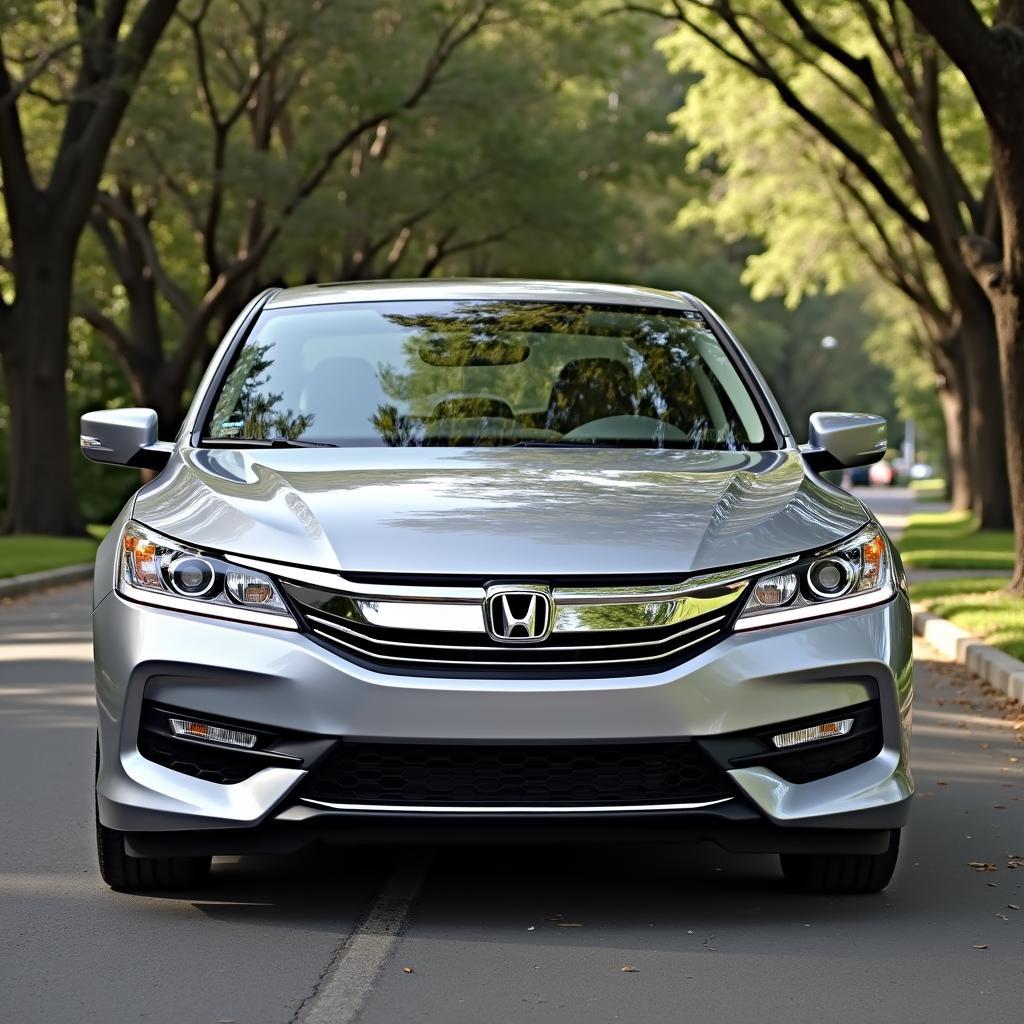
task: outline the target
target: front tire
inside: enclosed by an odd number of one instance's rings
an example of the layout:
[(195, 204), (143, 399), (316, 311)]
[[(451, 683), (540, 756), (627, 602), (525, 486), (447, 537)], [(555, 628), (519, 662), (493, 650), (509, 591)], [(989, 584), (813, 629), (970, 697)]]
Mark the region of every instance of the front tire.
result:
[(781, 869), (786, 879), (794, 888), (804, 892), (826, 894), (863, 894), (879, 892), (887, 886), (893, 875), (898, 858), (901, 830), (891, 831), (888, 849), (879, 854), (780, 854)]
[[(104, 826), (100, 821), (97, 802), (95, 820), (98, 861), (101, 877), (113, 889), (126, 892), (171, 891), (193, 889), (201, 885), (208, 878), (212, 857), (132, 857), (126, 851), (123, 832)], [(97, 740), (96, 771), (98, 778), (99, 760), (99, 749)]]

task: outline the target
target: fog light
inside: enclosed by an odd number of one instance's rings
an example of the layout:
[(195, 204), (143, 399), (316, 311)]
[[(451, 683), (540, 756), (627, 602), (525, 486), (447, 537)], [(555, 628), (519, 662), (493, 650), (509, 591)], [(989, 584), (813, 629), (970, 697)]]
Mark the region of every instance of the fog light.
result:
[(780, 734), (773, 737), (773, 742), (777, 748), (786, 748), (815, 741), (841, 736), (848, 734), (853, 727), (854, 718), (845, 719), (821, 724)]
[(257, 739), (257, 735), (239, 730), (174, 718), (169, 719), (172, 731), (175, 735), (246, 748), (253, 748)]

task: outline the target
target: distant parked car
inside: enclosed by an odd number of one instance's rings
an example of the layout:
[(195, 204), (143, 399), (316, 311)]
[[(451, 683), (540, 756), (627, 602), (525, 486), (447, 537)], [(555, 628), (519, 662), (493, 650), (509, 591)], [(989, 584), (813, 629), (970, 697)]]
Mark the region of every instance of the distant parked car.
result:
[(94, 623), (98, 726), (96, 798), (101, 874), (112, 887), (134, 891), (195, 886), (216, 854), (279, 853), (322, 842), (470, 839), (713, 840), (730, 850), (780, 853), (783, 873), (797, 887), (820, 892), (875, 892), (890, 881), (913, 788), (908, 762), (912, 621), (899, 557), (868, 508), (819, 473), (870, 465), (886, 451), (883, 419), (830, 411), (810, 417), (810, 444), (800, 447), (756, 369), (719, 317), (689, 293), (561, 282), (419, 281), (273, 289), (254, 299), (222, 343), (174, 443), (157, 441), (156, 413), (136, 408), (83, 416), (81, 450), (91, 460), (160, 470), (125, 506), (96, 558)]
[(876, 486), (889, 486), (893, 484), (895, 476), (893, 468), (888, 462), (882, 460), (870, 466), (868, 472), (869, 484)]

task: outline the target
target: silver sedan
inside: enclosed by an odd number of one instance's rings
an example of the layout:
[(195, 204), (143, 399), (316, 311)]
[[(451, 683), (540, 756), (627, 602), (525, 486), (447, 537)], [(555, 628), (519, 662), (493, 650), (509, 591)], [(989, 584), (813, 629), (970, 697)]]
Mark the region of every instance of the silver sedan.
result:
[(885, 422), (874, 416), (822, 411), (811, 418), (808, 443), (799, 446), (757, 369), (716, 314), (689, 293), (567, 282), (466, 280), (346, 284), (270, 290), (253, 299), (223, 340), (174, 442), (158, 441), (155, 412), (130, 408), (83, 416), (81, 450), (91, 461), (159, 470), (130, 500), (98, 552), (93, 618), (98, 706), (97, 831), (102, 875), (115, 889), (140, 890), (196, 884), (217, 854), (294, 851), (311, 843), (377, 841), (712, 840), (731, 850), (776, 852), (792, 885), (820, 892), (875, 892), (890, 881), (913, 790), (908, 763), (912, 626), (901, 561), (867, 508), (820, 474), (876, 462), (886, 451)]

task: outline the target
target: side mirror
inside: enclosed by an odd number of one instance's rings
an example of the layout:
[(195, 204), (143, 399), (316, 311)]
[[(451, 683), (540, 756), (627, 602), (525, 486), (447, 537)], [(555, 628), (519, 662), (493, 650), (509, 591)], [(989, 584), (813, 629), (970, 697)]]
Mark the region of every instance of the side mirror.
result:
[(809, 443), (799, 448), (809, 467), (818, 472), (869, 465), (880, 460), (887, 450), (887, 426), (884, 418), (869, 414), (834, 412), (815, 412), (809, 418)]
[(174, 448), (173, 443), (157, 441), (157, 413), (151, 409), (137, 408), (100, 411), (84, 414), (80, 422), (80, 444), (83, 455), (92, 462), (158, 470), (165, 467)]

